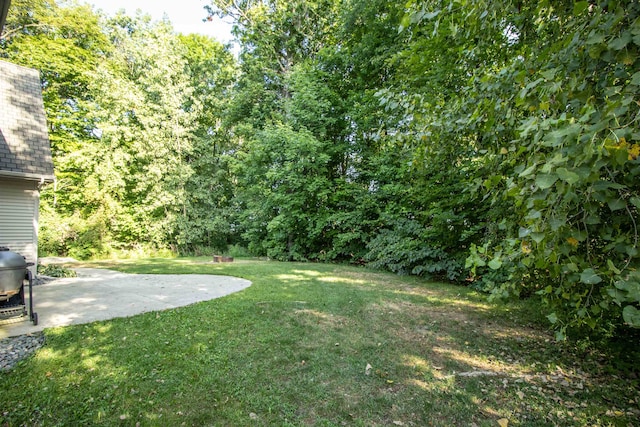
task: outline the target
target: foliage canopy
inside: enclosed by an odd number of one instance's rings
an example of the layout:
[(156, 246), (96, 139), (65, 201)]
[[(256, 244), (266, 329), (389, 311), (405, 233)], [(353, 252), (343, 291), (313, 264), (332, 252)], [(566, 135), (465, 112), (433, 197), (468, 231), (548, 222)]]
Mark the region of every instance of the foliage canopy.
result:
[(379, 0), (212, 1), (208, 13), (233, 18), (240, 49), (237, 60), (225, 47), (205, 37), (176, 35), (167, 22), (153, 23), (146, 16), (104, 18), (85, 6), (61, 6), (42, 0), (34, 2), (15, 1), (0, 45), (2, 57), (41, 70), (58, 182), (43, 193), (42, 250), (86, 257), (145, 247), (187, 252), (224, 251), (231, 245), (245, 246), (254, 254), (285, 260), (315, 260), (365, 263), (399, 273), (441, 278), (470, 285), (497, 297), (540, 298), (549, 305), (548, 318), (561, 340), (567, 333), (631, 334), (640, 324), (640, 263), (638, 253), (640, 121), (640, 4), (625, 1), (413, 0), (402, 2)]

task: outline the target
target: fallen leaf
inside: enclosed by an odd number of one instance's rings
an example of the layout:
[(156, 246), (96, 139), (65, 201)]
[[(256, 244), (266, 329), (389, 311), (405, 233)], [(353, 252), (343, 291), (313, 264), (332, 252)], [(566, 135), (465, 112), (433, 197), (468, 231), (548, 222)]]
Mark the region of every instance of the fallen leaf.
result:
[(258, 415), (252, 412), (249, 415), (249, 416), (252, 420), (256, 420), (258, 419)]
[(498, 423), (500, 427), (508, 427), (509, 421), (508, 419), (504, 418), (497, 420)]
[(521, 391), (519, 391), (515, 393), (517, 394), (517, 395), (521, 400), (524, 399), (524, 393)]
[(367, 376), (371, 374), (372, 367), (371, 365), (367, 363), (365, 370), (365, 375), (367, 375)]
[(393, 424), (399, 426), (404, 426), (404, 423), (401, 421), (393, 421)]

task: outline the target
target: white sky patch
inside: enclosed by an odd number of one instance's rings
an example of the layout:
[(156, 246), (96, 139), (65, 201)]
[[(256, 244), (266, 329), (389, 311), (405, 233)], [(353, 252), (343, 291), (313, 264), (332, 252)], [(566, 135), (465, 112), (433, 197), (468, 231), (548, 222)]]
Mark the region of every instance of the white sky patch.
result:
[(217, 17), (213, 17), (211, 21), (202, 22), (207, 16), (204, 6), (211, 3), (206, 0), (87, 0), (83, 2), (89, 4), (111, 16), (115, 15), (119, 10), (124, 9), (127, 15), (134, 16), (138, 9), (151, 16), (154, 21), (162, 20), (165, 14), (174, 27), (175, 31), (185, 34), (195, 33), (210, 36), (222, 43), (228, 43), (234, 41), (231, 33), (232, 23), (224, 21)]

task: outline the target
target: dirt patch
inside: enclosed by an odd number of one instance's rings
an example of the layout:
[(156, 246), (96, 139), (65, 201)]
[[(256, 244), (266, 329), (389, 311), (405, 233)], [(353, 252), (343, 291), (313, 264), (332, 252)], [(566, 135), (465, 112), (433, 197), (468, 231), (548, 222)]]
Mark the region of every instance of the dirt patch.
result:
[(311, 309), (298, 309), (294, 311), (294, 313), (301, 324), (317, 327), (318, 326), (329, 329), (333, 329), (345, 327), (350, 323), (348, 318)]

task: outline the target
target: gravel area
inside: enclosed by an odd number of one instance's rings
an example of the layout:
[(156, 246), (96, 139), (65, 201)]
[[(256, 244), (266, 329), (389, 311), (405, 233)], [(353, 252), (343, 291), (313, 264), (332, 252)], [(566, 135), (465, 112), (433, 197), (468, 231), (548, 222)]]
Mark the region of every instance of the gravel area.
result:
[[(44, 344), (45, 338), (42, 332), (35, 333), (0, 339), (0, 371), (7, 371), (11, 369), (20, 361), (29, 356)], [(43, 285), (57, 278), (45, 276), (40, 276), (34, 281), (34, 285)]]
[(7, 371), (11, 369), (20, 361), (29, 356), (39, 348), (43, 346), (45, 341), (45, 337), (43, 332), (2, 339), (0, 341), (0, 371)]

